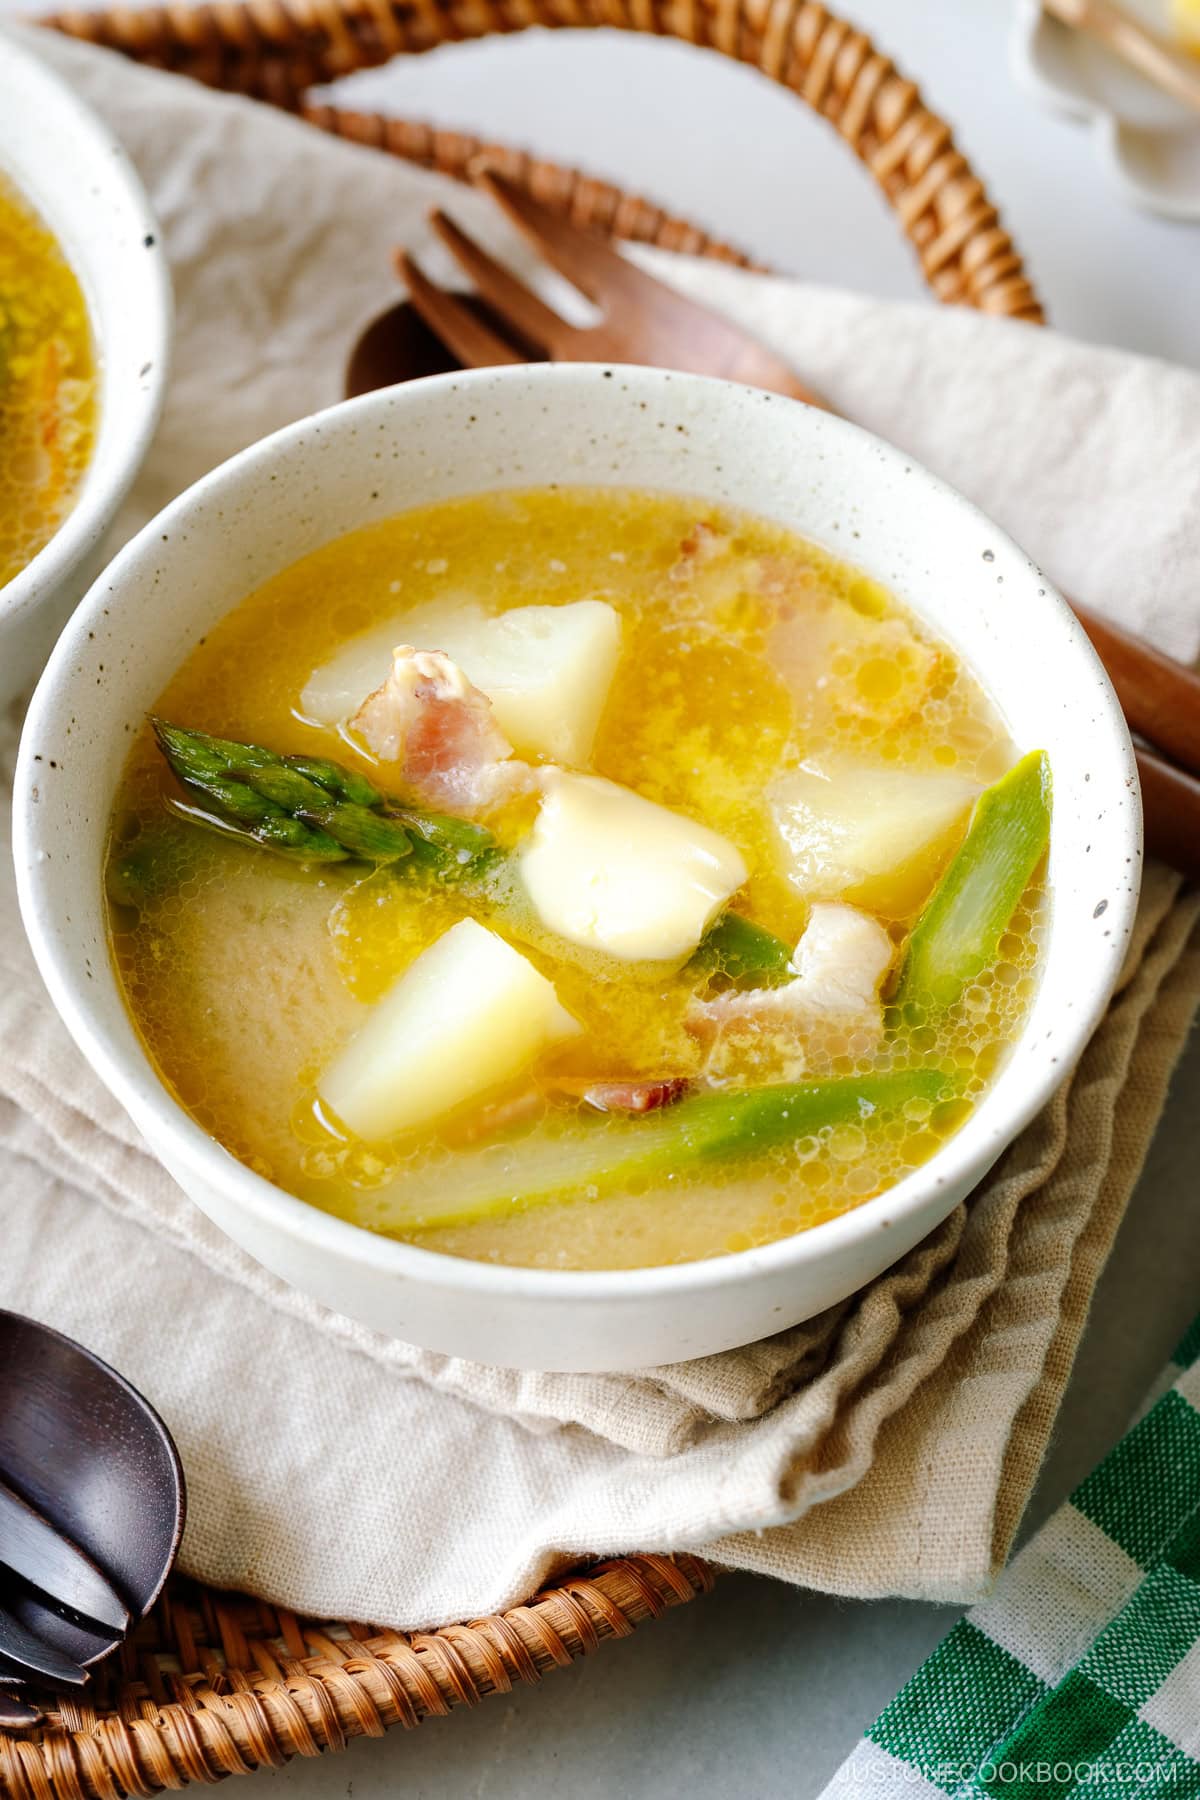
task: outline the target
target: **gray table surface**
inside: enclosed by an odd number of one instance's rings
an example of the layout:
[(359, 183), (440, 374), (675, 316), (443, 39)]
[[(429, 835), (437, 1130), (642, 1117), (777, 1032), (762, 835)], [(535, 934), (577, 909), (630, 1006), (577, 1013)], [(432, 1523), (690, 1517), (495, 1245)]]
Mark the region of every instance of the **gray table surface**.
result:
[[(576, 1800), (662, 1795), (711, 1800), (737, 1792), (765, 1800), (810, 1800), (866, 1726), (954, 1620), (955, 1610), (901, 1602), (854, 1604), (793, 1590), (758, 1578), (726, 1577), (711, 1596), (527, 1690), (409, 1733), (353, 1744), (345, 1755), (256, 1776), (256, 1787), (287, 1800), (382, 1800), (393, 1795), (512, 1800), (562, 1793)], [(680, 46), (595, 32), (584, 38), (539, 33), (435, 53), (346, 83), (356, 103), (474, 130), (581, 166), (643, 191), (774, 263), (803, 275), (898, 298), (920, 298), (922, 285), (885, 205), (839, 142), (804, 110), (753, 73)], [(1043, 112), (1015, 88), (1006, 70), (1009, 0), (841, 0), (841, 5), (917, 78), (986, 179), (1028, 261), (1055, 324), (1078, 335), (1200, 366), (1200, 230), (1131, 211), (1109, 186), (1086, 130)], [(1200, 1162), (1200, 1048), (1194, 1046), (1177, 1071), (1168, 1111), (1103, 1280), (1027, 1526), (1046, 1516), (1121, 1432), (1200, 1302), (1200, 1220), (1195, 1174)], [(0, 13), (23, 10), (16, 0), (0, 0)]]

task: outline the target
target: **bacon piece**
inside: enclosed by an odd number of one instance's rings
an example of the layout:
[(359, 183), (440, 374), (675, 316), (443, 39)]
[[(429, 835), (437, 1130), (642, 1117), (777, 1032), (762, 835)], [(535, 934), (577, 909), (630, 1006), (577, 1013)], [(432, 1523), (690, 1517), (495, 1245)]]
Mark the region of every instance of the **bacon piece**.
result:
[(381, 762), (396, 765), (400, 781), (417, 799), (429, 805), (466, 812), (487, 810), (533, 785), (535, 775), (528, 765), (513, 758), (513, 748), (492, 718), (491, 702), (447, 655), (439, 651), (421, 651), (405, 644), (394, 649), (392, 668), (385, 682), (365, 699), (348, 726)]
[(545, 1096), (537, 1086), (530, 1086), (479, 1107), (459, 1122), (451, 1134), (458, 1143), (469, 1144), (495, 1137), (519, 1125), (531, 1122), (545, 1111)]
[(811, 908), (808, 925), (797, 947), (794, 959), (798, 985), (803, 989), (803, 1004), (810, 1010), (829, 1014), (877, 1012), (879, 1008), (879, 990), (894, 956), (894, 946), (886, 930), (872, 917), (845, 903), (817, 902)]
[(548, 1097), (566, 1097), (581, 1100), (599, 1112), (639, 1115), (671, 1105), (688, 1092), (690, 1081), (681, 1077), (597, 1081), (590, 1078), (553, 1077), (539, 1085), (531, 1085), (478, 1108), (446, 1129), (455, 1143), (472, 1144), (491, 1139), (543, 1115)]
[(776, 670), (810, 715), (827, 715), (859, 721), (873, 731), (883, 731), (902, 724), (921, 711), (946, 663), (945, 654), (917, 636), (902, 617), (865, 614), (842, 600), (829, 601), (827, 594), (808, 594), (798, 584), (790, 595), (777, 600), (766, 652)]
[(708, 561), (726, 546), (728, 537), (703, 518), (695, 523), (680, 543), (678, 559), (669, 571), (669, 577), (674, 581), (688, 580), (695, 565)]
[(683, 1097), (691, 1083), (684, 1077), (665, 1077), (656, 1079), (603, 1080), (560, 1078), (550, 1084), (555, 1092), (581, 1099), (598, 1111), (642, 1114), (671, 1105)]

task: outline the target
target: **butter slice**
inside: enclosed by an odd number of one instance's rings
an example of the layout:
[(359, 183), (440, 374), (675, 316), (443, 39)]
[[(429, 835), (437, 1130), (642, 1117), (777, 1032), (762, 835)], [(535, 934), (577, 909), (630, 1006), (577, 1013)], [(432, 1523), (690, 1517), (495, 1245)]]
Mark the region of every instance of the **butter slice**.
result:
[(675, 960), (693, 951), (719, 910), (748, 877), (745, 862), (733, 844), (714, 831), (605, 779), (552, 769), (544, 772), (542, 807), (520, 862), (522, 882), (545, 928), (569, 942), (624, 960)]
[(416, 958), (374, 1008), (364, 1025), (328, 1068), (317, 1087), (321, 1099), (354, 1135), (373, 1143), (424, 1123), (516, 1076), (548, 1047), (580, 1033), (581, 1025), (560, 1005), (553, 985), (506, 941), (471, 919), (457, 922)]

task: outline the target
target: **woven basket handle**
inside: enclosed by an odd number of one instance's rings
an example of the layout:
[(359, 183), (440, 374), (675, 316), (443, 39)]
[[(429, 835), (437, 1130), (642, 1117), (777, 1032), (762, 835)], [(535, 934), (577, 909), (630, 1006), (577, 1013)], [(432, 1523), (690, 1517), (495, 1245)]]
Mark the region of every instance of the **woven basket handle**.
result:
[(797, 95), (834, 126), (879, 183), (918, 255), (926, 279), (938, 299), (1037, 322), (1044, 316), (1024, 266), (982, 183), (955, 145), (950, 127), (925, 106), (916, 87), (858, 31), (811, 0), (547, 0), (222, 0), (218, 4), (57, 13), (42, 21), (62, 31), (223, 89), (245, 93), (300, 113), (315, 125), (460, 177), (483, 151), (538, 195), (607, 233), (746, 262), (746, 258), (681, 221), (602, 183), (461, 134), (315, 104), (305, 97), (312, 86), (442, 44), (535, 26), (569, 28), (611, 27), (675, 37), (745, 62)]

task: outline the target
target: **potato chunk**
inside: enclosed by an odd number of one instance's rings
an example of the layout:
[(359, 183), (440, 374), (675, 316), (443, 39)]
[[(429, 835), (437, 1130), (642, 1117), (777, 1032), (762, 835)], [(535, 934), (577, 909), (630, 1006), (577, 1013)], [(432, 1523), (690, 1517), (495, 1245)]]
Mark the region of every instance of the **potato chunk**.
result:
[(530, 605), (489, 617), (478, 604), (460, 597), (417, 607), (388, 624), (357, 637), (309, 679), (300, 701), (305, 716), (332, 726), (345, 720), (385, 675), (393, 645), (403, 641), (423, 650), (444, 651), (491, 701), (496, 722), (519, 754), (537, 756), (577, 766), (586, 765), (621, 650), (621, 621), (614, 609), (602, 601), (584, 600), (561, 606)]
[(544, 926), (567, 941), (625, 960), (670, 960), (692, 952), (720, 908), (747, 878), (746, 865), (734, 845), (711, 829), (646, 799), (626, 787), (600, 778), (549, 770), (543, 772), (543, 802), (520, 865), (525, 888)]
[(932, 884), (979, 789), (961, 777), (950, 773), (910, 771), (894, 765), (834, 757), (782, 774), (771, 786), (770, 804), (786, 878), (809, 899), (845, 897), (886, 916), (904, 918), (920, 905)]
[(472, 920), (463, 919), (422, 952), (375, 1007), (365, 1024), (329, 1067), (319, 1083), (320, 1098), (342, 1124), (367, 1142), (379, 1141), (438, 1117), (461, 1103), (512, 1078), (549, 1047), (581, 1032), (581, 1025), (559, 1004), (553, 985), (504, 940)]

